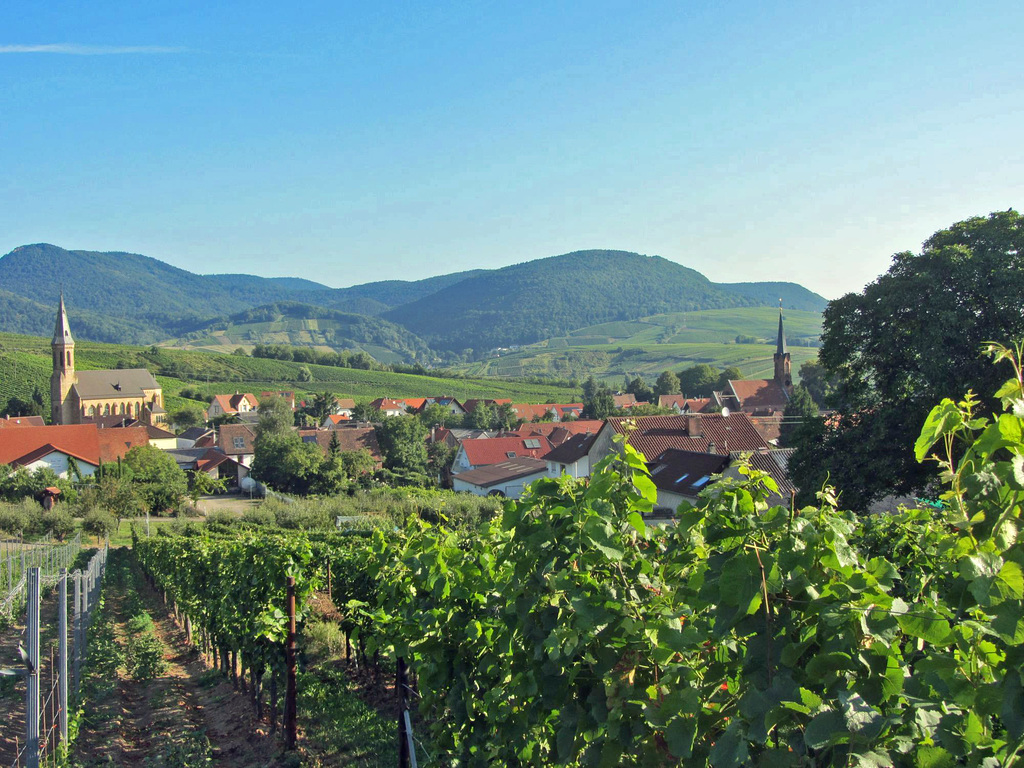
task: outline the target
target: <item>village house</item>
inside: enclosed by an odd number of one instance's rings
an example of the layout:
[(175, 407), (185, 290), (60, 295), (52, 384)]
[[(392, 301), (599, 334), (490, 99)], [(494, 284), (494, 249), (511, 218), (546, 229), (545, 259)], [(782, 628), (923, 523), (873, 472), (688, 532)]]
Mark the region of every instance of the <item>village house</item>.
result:
[(125, 416), (150, 424), (166, 421), (161, 387), (147, 369), (76, 370), (75, 343), (71, 333), (64, 300), (61, 294), (53, 338), (51, 342), (53, 366), (51, 378), (51, 420), (54, 425), (70, 425), (86, 423), (100, 417), (116, 415)]
[(370, 403), (370, 407), (379, 412), (383, 416), (389, 417), (407, 415), (407, 411), (405, 401), (388, 398), (377, 398)]
[(224, 424), (217, 428), (217, 446), (224, 453), (247, 467), (251, 467), (255, 452), (255, 430), (250, 424)]
[(209, 404), (207, 415), (210, 420), (225, 416), (235, 416), (242, 414), (258, 412), (259, 402), (253, 394), (237, 392), (233, 395), (215, 395)]
[(21, 417), (8, 416), (4, 417), (0, 417), (0, 429), (8, 427), (37, 426), (45, 426), (45, 422), (42, 416), (23, 416)]
[(549, 403), (536, 405), (532, 404), (512, 404), (512, 408), (520, 422), (533, 422), (550, 421), (559, 422), (569, 419), (578, 419), (582, 415), (583, 403), (559, 404)]
[(550, 441), (544, 436), (528, 437), (513, 436), (463, 440), (454, 458), (451, 471), (454, 476), (484, 466), (503, 463), (510, 459), (523, 458), (540, 459), (552, 449)]
[(480, 496), (495, 496), (519, 500), (526, 486), (535, 481), (547, 476), (547, 463), (541, 460), (527, 457), (519, 457), (484, 466), (461, 473), (453, 477), (453, 490), (467, 492)]
[(29, 471), (49, 467), (58, 477), (65, 478), (77, 474), (83, 477), (91, 476), (102, 463), (116, 462), (134, 447), (149, 445), (149, 440), (146, 426), (111, 429), (99, 429), (94, 423), (72, 425), (26, 426), (6, 429), (0, 441), (0, 465), (8, 465), (15, 468), (23, 467)]
[(654, 461), (650, 462), (648, 466), (657, 491), (656, 513), (673, 514), (684, 501), (695, 503), (700, 492), (712, 481), (714, 476), (722, 474), (730, 465), (730, 457), (726, 455), (677, 449), (672, 448), (665, 451)]
[(590, 464), (590, 452), (597, 437), (597, 433), (582, 433), (571, 436), (559, 445), (555, 447), (543, 457), (547, 464), (548, 477), (558, 477), (565, 474), (575, 479), (589, 477), (591, 469)]
[(713, 407), (713, 402), (712, 398), (695, 398), (678, 395), (659, 395), (657, 405), (661, 408), (670, 408), (678, 414), (710, 412)]
[(727, 456), (733, 451), (751, 451), (767, 450), (770, 446), (761, 436), (746, 413), (735, 413), (728, 415), (710, 413), (666, 416), (620, 417), (609, 418), (600, 432), (589, 453), (591, 466), (601, 459), (617, 450), (613, 438), (617, 435), (624, 435), (627, 443), (640, 452), (649, 460), (661, 456), (664, 451), (672, 448), (692, 452), (712, 453)]
[(370, 455), (378, 469), (382, 466), (383, 458), (376, 436), (376, 431), (372, 426), (362, 427), (351, 426), (337, 429), (300, 429), (299, 434), (302, 441), (306, 443), (314, 443), (318, 445), (326, 456), (333, 441), (337, 440), (338, 448), (341, 452), (365, 451)]

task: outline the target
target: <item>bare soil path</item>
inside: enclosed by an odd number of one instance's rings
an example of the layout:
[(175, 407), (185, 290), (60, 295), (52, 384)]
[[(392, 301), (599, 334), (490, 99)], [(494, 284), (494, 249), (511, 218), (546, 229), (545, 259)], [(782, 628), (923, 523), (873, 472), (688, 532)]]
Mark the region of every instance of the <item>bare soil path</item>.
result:
[(74, 753), (73, 765), (83, 768), (94, 766), (199, 766), (214, 765), (243, 768), (295, 765), (295, 758), (281, 755), (280, 742), (268, 734), (266, 726), (256, 721), (247, 696), (235, 689), (220, 673), (209, 670), (197, 650), (187, 645), (183, 630), (178, 627), (159, 596), (150, 589), (136, 569), (131, 568), (128, 550), (117, 550), (108, 571), (107, 598), (113, 642), (124, 648), (129, 634), (128, 623), (138, 611), (139, 599), (130, 599), (130, 589), (137, 590), (143, 608), (152, 616), (155, 635), (162, 647), (166, 669), (152, 680), (133, 681), (122, 664), (113, 680), (94, 681), (93, 689), (97, 694), (90, 700)]

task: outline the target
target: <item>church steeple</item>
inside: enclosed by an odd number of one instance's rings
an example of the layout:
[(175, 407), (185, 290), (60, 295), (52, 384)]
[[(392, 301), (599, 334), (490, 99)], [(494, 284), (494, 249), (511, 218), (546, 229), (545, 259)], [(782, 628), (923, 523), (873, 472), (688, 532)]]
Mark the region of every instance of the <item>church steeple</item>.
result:
[(70, 391), (76, 380), (75, 369), (75, 343), (71, 333), (62, 291), (60, 300), (53, 338), (51, 344), (53, 355), (53, 371), (51, 375), (51, 419), (53, 424), (67, 424), (74, 423), (75, 411), (69, 397)]
[(780, 309), (776, 351), (774, 357), (774, 379), (788, 394), (792, 392), (791, 356), (788, 351), (785, 334), (782, 307), (782, 302), (780, 298)]
[(71, 334), (62, 291), (61, 290), (59, 305), (59, 309), (55, 326), (54, 335), (52, 342), (54, 346), (62, 344), (74, 346), (74, 341)]

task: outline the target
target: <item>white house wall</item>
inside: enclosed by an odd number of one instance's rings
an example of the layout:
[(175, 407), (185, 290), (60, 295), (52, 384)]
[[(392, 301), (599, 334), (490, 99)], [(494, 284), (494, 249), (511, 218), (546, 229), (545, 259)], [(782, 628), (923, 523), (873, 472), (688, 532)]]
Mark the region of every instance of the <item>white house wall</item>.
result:
[[(28, 471), (33, 472), (37, 469), (42, 468), (48, 468), (54, 471), (57, 476), (64, 479), (68, 479), (68, 455), (55, 451), (31, 463), (24, 465)], [(96, 470), (95, 466), (77, 458), (76, 461), (79, 471), (83, 477), (92, 476)]]

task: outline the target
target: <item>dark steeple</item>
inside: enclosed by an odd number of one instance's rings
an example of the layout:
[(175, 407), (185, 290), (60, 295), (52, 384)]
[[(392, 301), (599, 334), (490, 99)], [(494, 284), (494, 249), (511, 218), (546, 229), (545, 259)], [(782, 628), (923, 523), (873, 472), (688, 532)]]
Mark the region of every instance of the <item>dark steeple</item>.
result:
[(783, 355), (788, 353), (784, 329), (783, 316), (781, 305), (781, 299), (780, 302), (780, 308), (776, 355)]
[(787, 394), (791, 394), (792, 390), (791, 357), (787, 347), (783, 319), (781, 298), (776, 352), (774, 356), (774, 380), (785, 390)]

